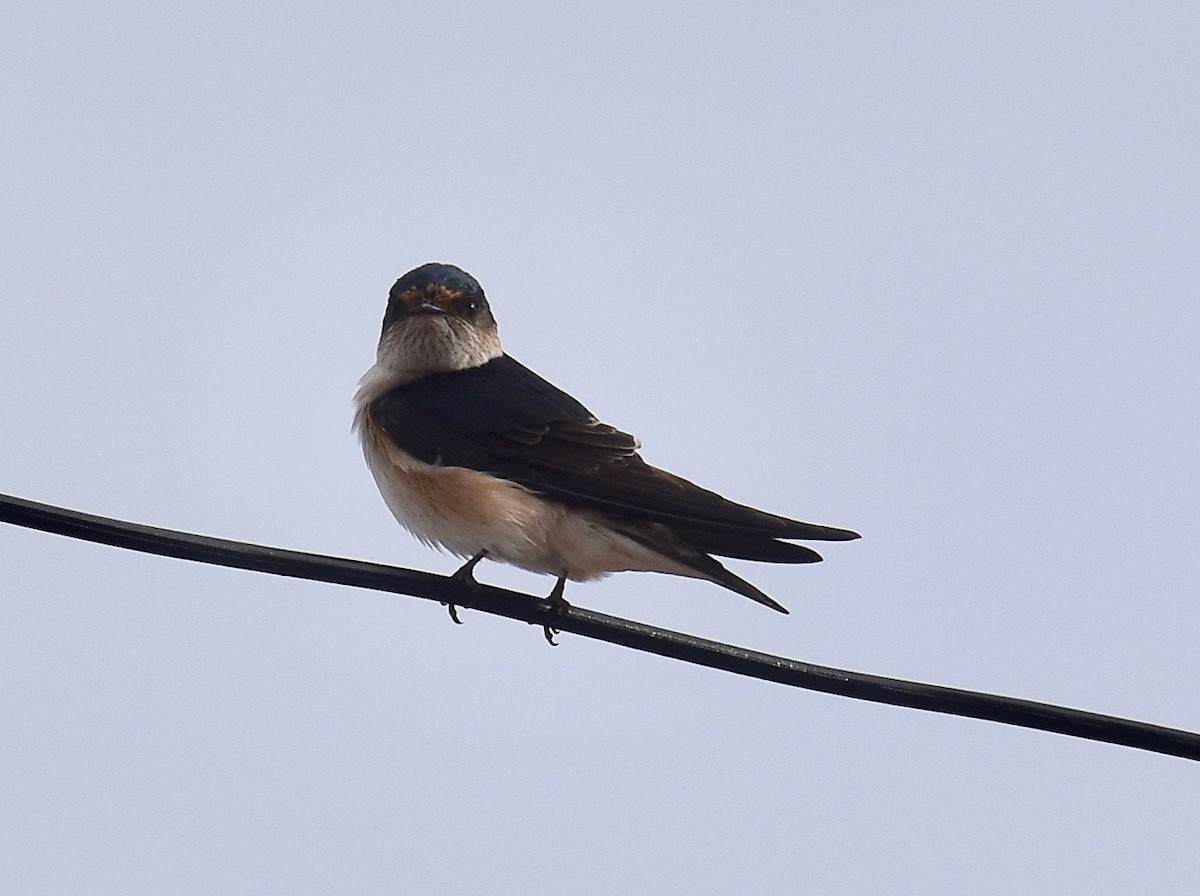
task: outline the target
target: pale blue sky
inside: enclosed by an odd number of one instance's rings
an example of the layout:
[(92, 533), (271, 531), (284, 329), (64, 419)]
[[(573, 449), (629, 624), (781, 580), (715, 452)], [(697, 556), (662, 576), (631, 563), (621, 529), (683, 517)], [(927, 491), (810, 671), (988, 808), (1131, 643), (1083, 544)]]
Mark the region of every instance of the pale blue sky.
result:
[[(1191, 4), (606, 5), (602, 7), (364, 4), (62, 4), (7, 10), (0, 33), (0, 491), (136, 521), (448, 572), (456, 561), (420, 547), (386, 513), (348, 428), (356, 378), (370, 365), (389, 286), (403, 271), (430, 259), (460, 264), (484, 283), (509, 352), (642, 440), (647, 459), (750, 504), (863, 532), (816, 567), (737, 566), (793, 612), (785, 618), (705, 583), (633, 574), (567, 590), (573, 603), (815, 662), (1052, 702), (1199, 730), (1200, 318), (1200, 15)], [(1200, 778), (1194, 764), (1121, 748), (790, 690), (566, 637), (551, 651), (534, 628), (468, 613), (456, 627), (435, 604), (153, 558), (0, 527), (0, 889), (7, 893), (1106, 893), (1199, 891)], [(480, 579), (544, 593), (550, 581), (485, 563)]]

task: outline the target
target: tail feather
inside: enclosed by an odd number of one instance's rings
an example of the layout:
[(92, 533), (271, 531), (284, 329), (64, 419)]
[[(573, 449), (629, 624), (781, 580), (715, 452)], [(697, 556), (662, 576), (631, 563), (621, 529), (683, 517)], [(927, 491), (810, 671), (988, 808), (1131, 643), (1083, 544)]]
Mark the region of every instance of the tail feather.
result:
[(698, 558), (688, 561), (692, 566), (712, 581), (724, 587), (781, 613), (789, 614), (787, 609), (753, 585), (730, 571), (714, 558), (702, 553)]
[(672, 533), (686, 544), (705, 553), (719, 556), (763, 562), (784, 563), (813, 563), (822, 561), (822, 556), (811, 548), (767, 536), (717, 532), (692, 527), (670, 526)]
[[(690, 543), (666, 526), (652, 523), (636, 527), (621, 527), (618, 531), (648, 548), (694, 571), (696, 577), (706, 579), (786, 615), (789, 611), (759, 589), (727, 569), (716, 559)], [(780, 548), (800, 548), (800, 546), (776, 542)]]

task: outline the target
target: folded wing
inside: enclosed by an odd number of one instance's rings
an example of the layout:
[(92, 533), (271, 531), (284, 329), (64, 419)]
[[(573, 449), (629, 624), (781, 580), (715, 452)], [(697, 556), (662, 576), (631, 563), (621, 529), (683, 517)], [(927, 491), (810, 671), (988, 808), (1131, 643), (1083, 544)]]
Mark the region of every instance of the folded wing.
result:
[[(569, 506), (594, 510), (637, 539), (639, 533), (659, 546), (664, 530), (682, 551), (772, 562), (814, 562), (822, 558), (813, 550), (778, 539), (849, 540), (859, 536), (849, 530), (796, 521), (732, 502), (684, 479), (646, 464), (637, 453), (637, 439), (597, 420), (583, 405), (506, 355), (473, 369), (432, 375), (388, 392), (371, 406), (371, 417), (400, 447), (423, 462), (473, 469), (502, 477)], [(656, 533), (645, 536), (647, 523)]]

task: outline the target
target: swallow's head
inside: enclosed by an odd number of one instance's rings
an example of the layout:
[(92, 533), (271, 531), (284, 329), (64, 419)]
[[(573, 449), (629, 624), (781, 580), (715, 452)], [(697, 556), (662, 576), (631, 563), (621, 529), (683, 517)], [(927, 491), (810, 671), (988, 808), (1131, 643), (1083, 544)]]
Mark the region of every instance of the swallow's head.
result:
[(467, 369), (478, 366), (502, 354), (497, 327), (483, 290), (474, 277), (457, 267), (439, 263), (427, 263), (407, 273), (392, 287), (383, 323), (378, 353), (379, 360), (394, 369), (407, 371), (416, 377), (429, 373)]

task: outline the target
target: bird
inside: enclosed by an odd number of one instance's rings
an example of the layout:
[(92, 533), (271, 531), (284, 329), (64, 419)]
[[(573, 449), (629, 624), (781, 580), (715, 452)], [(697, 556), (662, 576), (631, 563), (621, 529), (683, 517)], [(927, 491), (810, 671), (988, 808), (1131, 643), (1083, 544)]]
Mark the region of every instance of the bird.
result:
[(490, 305), (478, 280), (457, 266), (432, 261), (403, 274), (390, 290), (374, 363), (361, 378), (355, 398), (354, 425), (368, 466), (386, 504), (398, 522), (422, 542), (467, 560), (452, 576), (475, 589), (474, 567), (485, 558), (557, 578), (547, 599), (552, 609), (565, 610), (565, 581), (595, 581), (617, 571), (649, 571), (709, 581), (784, 614), (788, 609), (723, 565), (716, 557), (777, 563), (813, 563), (823, 558), (795, 540), (846, 541), (861, 537), (847, 529), (798, 521), (736, 503), (642, 460), (638, 439), (600, 420), (581, 403), (505, 353)]

